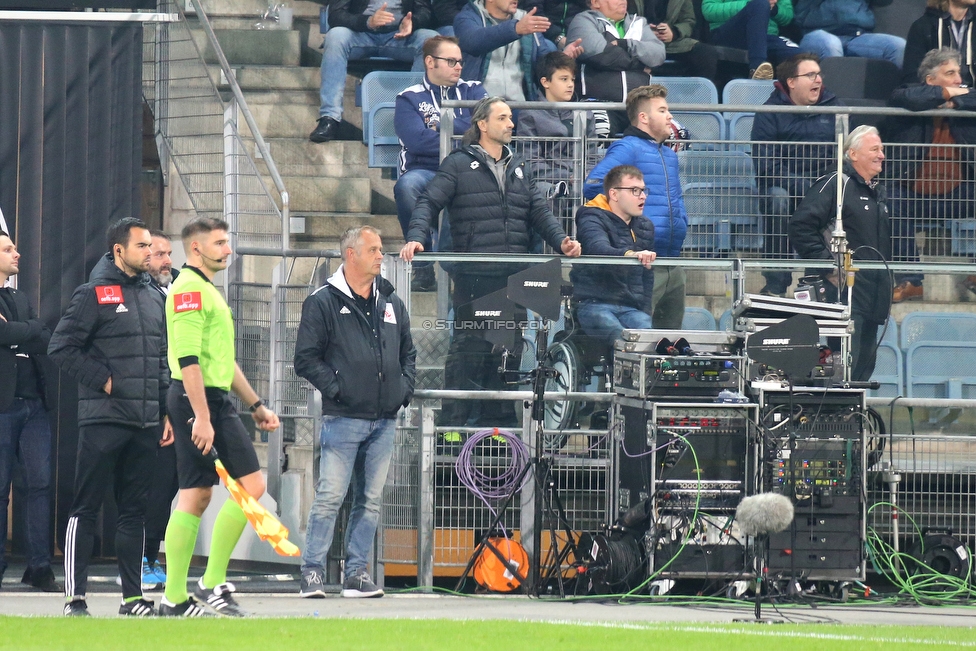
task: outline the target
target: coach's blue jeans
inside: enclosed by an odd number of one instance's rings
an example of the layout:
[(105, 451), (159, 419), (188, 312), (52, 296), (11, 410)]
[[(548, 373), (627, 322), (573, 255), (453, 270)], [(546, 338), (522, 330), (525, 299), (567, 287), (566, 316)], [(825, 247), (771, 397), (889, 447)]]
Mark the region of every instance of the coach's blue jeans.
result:
[(345, 576), (350, 577), (365, 569), (379, 519), (383, 491), (387, 478), (395, 442), (395, 421), (391, 419), (369, 420), (324, 415), (321, 434), (320, 476), (309, 516), (302, 570), (314, 569), (323, 570), (332, 543), (337, 515), (351, 481), (353, 504), (346, 532)]

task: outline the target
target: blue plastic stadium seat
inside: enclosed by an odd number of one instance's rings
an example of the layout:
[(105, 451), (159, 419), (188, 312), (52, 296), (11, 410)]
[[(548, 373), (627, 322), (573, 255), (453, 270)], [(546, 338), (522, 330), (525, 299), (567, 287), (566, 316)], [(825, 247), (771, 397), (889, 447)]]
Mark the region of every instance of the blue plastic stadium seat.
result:
[(394, 128), (394, 118), (395, 106), (393, 102), (384, 102), (374, 106), (367, 115), (364, 121), (364, 133), (366, 123), (369, 127), (370, 137), (368, 141), (368, 166), (372, 168), (385, 168), (390, 167), (397, 168), (401, 147)]
[(701, 77), (679, 77), (655, 76), (653, 82), (662, 85), (668, 90), (667, 100), (669, 104), (706, 104), (717, 105), (719, 101), (717, 89), (711, 80)]
[[(761, 105), (765, 103), (774, 89), (774, 81), (770, 80), (734, 79), (727, 83), (723, 90), (723, 96), (722, 103), (726, 105)], [(729, 120), (736, 114), (727, 110), (726, 116)]]
[[(380, 70), (368, 73), (363, 79), (360, 88), (361, 92), (362, 112), (364, 118), (369, 116), (375, 105), (395, 102), (396, 95), (409, 86), (422, 82), (424, 72)], [(363, 130), (363, 142), (369, 145), (370, 133), (369, 121), (364, 119)], [(392, 129), (389, 133), (381, 134), (383, 136), (393, 135)], [(392, 119), (389, 124), (392, 128)]]
[(720, 254), (733, 250), (752, 250), (761, 248), (762, 242), (759, 199), (752, 159), (747, 153), (739, 151), (704, 151), (688, 150), (679, 153), (682, 189), (689, 218), (689, 232), (682, 248), (715, 254)]
[(711, 331), (716, 329), (716, 322), (714, 317), (709, 310), (699, 307), (686, 307), (681, 328), (684, 330), (707, 330)]
[(725, 120), (719, 112), (690, 112), (676, 111), (671, 114), (680, 125), (688, 130), (690, 139), (696, 141), (718, 141), (726, 139), (726, 131)]
[(903, 352), (907, 352), (913, 344), (921, 342), (976, 342), (976, 314), (968, 313), (950, 313), (914, 312), (907, 315), (903, 320), (900, 327), (900, 346)]
[(976, 398), (976, 343), (948, 343), (928, 341), (922, 341), (911, 345), (906, 354), (906, 397), (968, 399)]
[(731, 309), (727, 309), (721, 314), (718, 325), (718, 329), (721, 331), (732, 331), (734, 323)]
[(895, 397), (904, 395), (904, 382), (902, 356), (897, 346), (885, 341), (879, 343), (875, 369), (871, 379), (882, 384), (878, 390), (869, 390), (869, 395), (876, 397)]

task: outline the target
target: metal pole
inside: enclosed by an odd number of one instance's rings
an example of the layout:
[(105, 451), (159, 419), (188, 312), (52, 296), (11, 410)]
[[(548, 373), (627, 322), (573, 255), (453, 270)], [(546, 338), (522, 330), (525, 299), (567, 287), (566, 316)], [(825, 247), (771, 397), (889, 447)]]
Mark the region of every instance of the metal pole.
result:
[[(277, 414), (282, 413), (282, 406), (277, 387), (279, 372), (279, 360), (282, 350), (280, 346), (285, 337), (282, 328), (286, 321), (279, 290), (282, 275), (286, 272), (283, 261), (272, 270), (271, 300), (270, 313), (272, 317), (270, 333), (269, 383), (267, 400)], [(267, 491), (276, 502), (279, 516), (281, 512), (280, 498), (281, 494), (281, 476), (284, 465), (284, 445), (283, 426), (279, 426), (276, 430), (268, 433), (267, 462)]]
[(430, 592), (433, 585), (434, 555), (434, 472), (435, 435), (434, 410), (428, 403), (422, 403), (421, 409), (419, 467), (418, 511), (417, 524), (417, 585), (425, 592)]
[[(236, 135), (236, 128), (238, 116), (238, 106), (235, 98), (231, 98), (227, 103), (224, 113), (224, 171), (223, 214), (231, 229), (229, 234), (231, 250), (236, 250), (238, 239), (239, 192), (238, 185), (239, 174), (238, 159), (239, 150)], [(221, 274), (224, 296), (228, 296), (230, 274), (225, 271)], [(243, 278), (243, 268), (238, 271)], [(238, 258), (235, 263), (241, 263)]]

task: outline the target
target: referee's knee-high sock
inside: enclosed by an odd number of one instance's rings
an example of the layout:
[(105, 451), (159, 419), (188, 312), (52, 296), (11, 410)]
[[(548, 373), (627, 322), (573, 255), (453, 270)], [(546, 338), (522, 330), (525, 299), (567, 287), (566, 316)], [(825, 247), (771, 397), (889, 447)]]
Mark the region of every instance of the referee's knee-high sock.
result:
[(169, 603), (178, 604), (185, 602), (188, 598), (187, 587), (187, 576), (200, 524), (200, 518), (184, 511), (175, 510), (170, 517), (165, 534), (167, 579), (164, 596)]
[(229, 498), (219, 512), (215, 520), (209, 557), (203, 583), (205, 587), (212, 588), (226, 581), (226, 575), (230, 557), (247, 523), (247, 518), (238, 504)]

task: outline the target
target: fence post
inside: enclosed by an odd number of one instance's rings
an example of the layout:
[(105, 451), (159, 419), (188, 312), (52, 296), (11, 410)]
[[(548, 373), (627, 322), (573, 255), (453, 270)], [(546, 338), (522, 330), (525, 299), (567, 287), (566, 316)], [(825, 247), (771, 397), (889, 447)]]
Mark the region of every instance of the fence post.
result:
[[(270, 329), (269, 364), (269, 394), (266, 398), (277, 415), (282, 413), (283, 405), (278, 388), (278, 380), (281, 375), (279, 367), (283, 362), (283, 343), (286, 337), (281, 330), (287, 322), (281, 300), (280, 291), (283, 276), (286, 272), (284, 259), (272, 270), (271, 297), (271, 309), (272, 321)], [(281, 476), (284, 463), (284, 441), (283, 424), (268, 434), (267, 461), (267, 492), (275, 500), (277, 513), (281, 514), (280, 496), (281, 490)]]
[(434, 551), (434, 479), (433, 464), (435, 445), (434, 409), (425, 400), (421, 406), (421, 414), (418, 461), (419, 467), (419, 479), (417, 513), (417, 584), (425, 592), (429, 592), (433, 585)]

